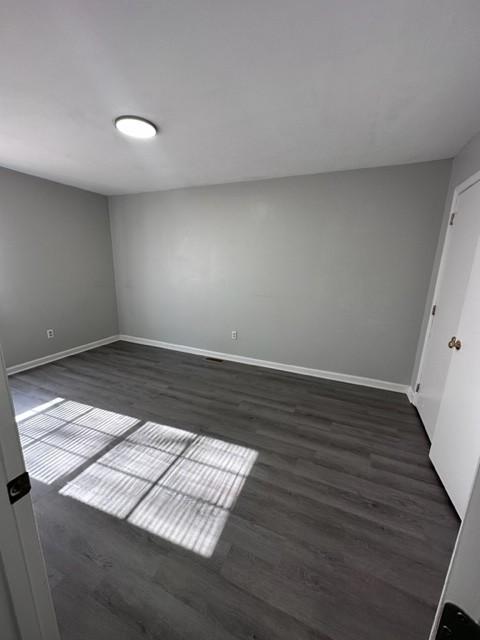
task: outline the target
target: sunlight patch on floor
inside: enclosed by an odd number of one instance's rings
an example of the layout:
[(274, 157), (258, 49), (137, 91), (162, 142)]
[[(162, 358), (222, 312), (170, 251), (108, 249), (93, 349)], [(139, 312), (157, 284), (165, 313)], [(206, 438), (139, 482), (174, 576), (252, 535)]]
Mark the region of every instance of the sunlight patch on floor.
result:
[(68, 483), (60, 492), (63, 495), (71, 497), (119, 518), (125, 518), (135, 506), (150, 487), (150, 483), (135, 477), (105, 466), (100, 463), (93, 463), (73, 480)]
[(26, 469), (33, 478), (45, 483), (50, 484), (81, 466), (86, 460), (84, 456), (77, 455), (40, 441), (36, 441), (29, 445), (24, 449), (24, 453)]
[(233, 507), (257, 458), (255, 450), (211, 437), (153, 422), (141, 423), (139, 419), (76, 402), (57, 399), (17, 416), (27, 469), (33, 478), (46, 483), (68, 480), (58, 491), (63, 495), (75, 499), (128, 522), (162, 538), (206, 557), (212, 555)]

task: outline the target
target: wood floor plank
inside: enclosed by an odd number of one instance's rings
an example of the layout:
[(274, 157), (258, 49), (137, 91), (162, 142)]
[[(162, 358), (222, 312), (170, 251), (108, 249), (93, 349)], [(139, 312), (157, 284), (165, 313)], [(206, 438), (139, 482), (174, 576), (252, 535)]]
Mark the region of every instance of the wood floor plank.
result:
[(178, 640), (426, 640), (459, 525), (458, 520), (428, 459), (428, 442), (416, 412), (402, 394), (228, 362), (213, 362), (200, 356), (118, 342), (10, 377), (10, 385), (18, 414), (59, 397), (64, 399), (58, 412), (43, 411), (39, 421), (27, 425), (26, 458), (32, 461), (32, 476), (48, 464), (50, 483), (33, 478), (33, 499), (63, 640), (147, 639)]

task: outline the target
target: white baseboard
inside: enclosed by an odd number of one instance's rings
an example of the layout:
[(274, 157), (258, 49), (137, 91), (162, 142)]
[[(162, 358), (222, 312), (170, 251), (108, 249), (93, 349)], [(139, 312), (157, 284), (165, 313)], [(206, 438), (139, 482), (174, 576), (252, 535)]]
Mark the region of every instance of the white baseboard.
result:
[(119, 337), (115, 335), (63, 351), (62, 351), (39, 358), (23, 363), (16, 365), (7, 368), (7, 374), (11, 375), (49, 363), (64, 358), (92, 349), (118, 341)]
[(251, 357), (212, 351), (204, 349), (122, 334), (112, 336), (86, 344), (16, 365), (7, 368), (7, 374), (11, 375), (71, 356), (76, 354), (121, 340), (128, 342), (183, 352), (206, 357), (212, 357), (235, 362), (330, 380), (402, 393), (406, 394), (411, 403), (414, 404), (414, 396), (413, 389), (407, 385), (387, 381), (299, 366), (263, 360)]
[(406, 393), (409, 400), (412, 405), (416, 406), (416, 395), (412, 387), (408, 385)]
[(255, 358), (219, 352), (188, 346), (169, 343), (150, 339), (127, 335), (119, 334), (118, 340), (139, 344), (183, 352), (208, 357), (212, 357), (250, 365), (273, 369), (320, 378), (397, 392), (407, 394), (409, 389), (407, 385), (363, 377), (304, 367), (300, 366), (268, 361)]
[(183, 352), (206, 357), (213, 357), (240, 363), (267, 368), (336, 381), (392, 391), (406, 394), (413, 405), (415, 396), (414, 397), (413, 389), (407, 385), (359, 376), (350, 375), (300, 366), (268, 361), (250, 357), (213, 351), (194, 347), (169, 343), (156, 340), (121, 334), (112, 336), (96, 341), (13, 366), (7, 368), (7, 374), (11, 375), (46, 364), (92, 349), (121, 340), (128, 342)]

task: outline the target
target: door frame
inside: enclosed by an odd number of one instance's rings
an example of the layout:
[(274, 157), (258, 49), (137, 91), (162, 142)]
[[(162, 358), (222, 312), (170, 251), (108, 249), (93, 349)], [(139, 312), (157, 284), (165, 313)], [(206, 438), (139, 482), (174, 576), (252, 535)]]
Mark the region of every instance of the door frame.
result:
[(480, 463), (476, 472), (465, 515), (460, 525), (436, 611), (430, 634), (429, 640), (435, 640), (438, 629), (443, 607), (447, 601), (457, 604), (470, 615), (478, 613), (472, 609), (478, 609), (478, 598), (471, 598), (472, 593), (477, 594), (480, 583), (480, 577), (478, 571), (479, 563), (475, 561), (478, 544), (477, 530), (480, 517)]
[(0, 348), (0, 485), (0, 521), (0, 560), (11, 600), (11, 604), (21, 640), (60, 640), (46, 569), (38, 533), (30, 494), (25, 495), (13, 504), (10, 504), (6, 483), (26, 471), (11, 399), (4, 360)]
[(434, 291), (430, 308), (427, 325), (423, 341), (418, 371), (413, 387), (410, 391), (409, 395), (409, 399), (414, 406), (416, 406), (418, 392), (416, 390), (421, 381), (425, 359), (430, 337), (432, 325), (434, 320), (431, 310), (438, 299), (444, 273), (447, 256), (447, 252), (450, 236), (449, 232), (450, 228), (449, 222), (451, 217), (456, 211), (459, 196), (468, 189), (480, 181), (480, 171), (478, 171), (456, 186), (453, 193), (451, 205), (448, 214), (448, 220), (442, 242), (442, 249), (440, 261), (435, 282)]

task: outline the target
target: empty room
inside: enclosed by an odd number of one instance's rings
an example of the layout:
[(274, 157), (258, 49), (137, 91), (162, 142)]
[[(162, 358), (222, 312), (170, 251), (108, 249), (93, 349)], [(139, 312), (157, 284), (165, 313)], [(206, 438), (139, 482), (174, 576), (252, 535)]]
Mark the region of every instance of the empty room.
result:
[(0, 0), (0, 624), (0, 640), (460, 640), (480, 637), (480, 404), (480, 3), (476, 0), (155, 0)]

